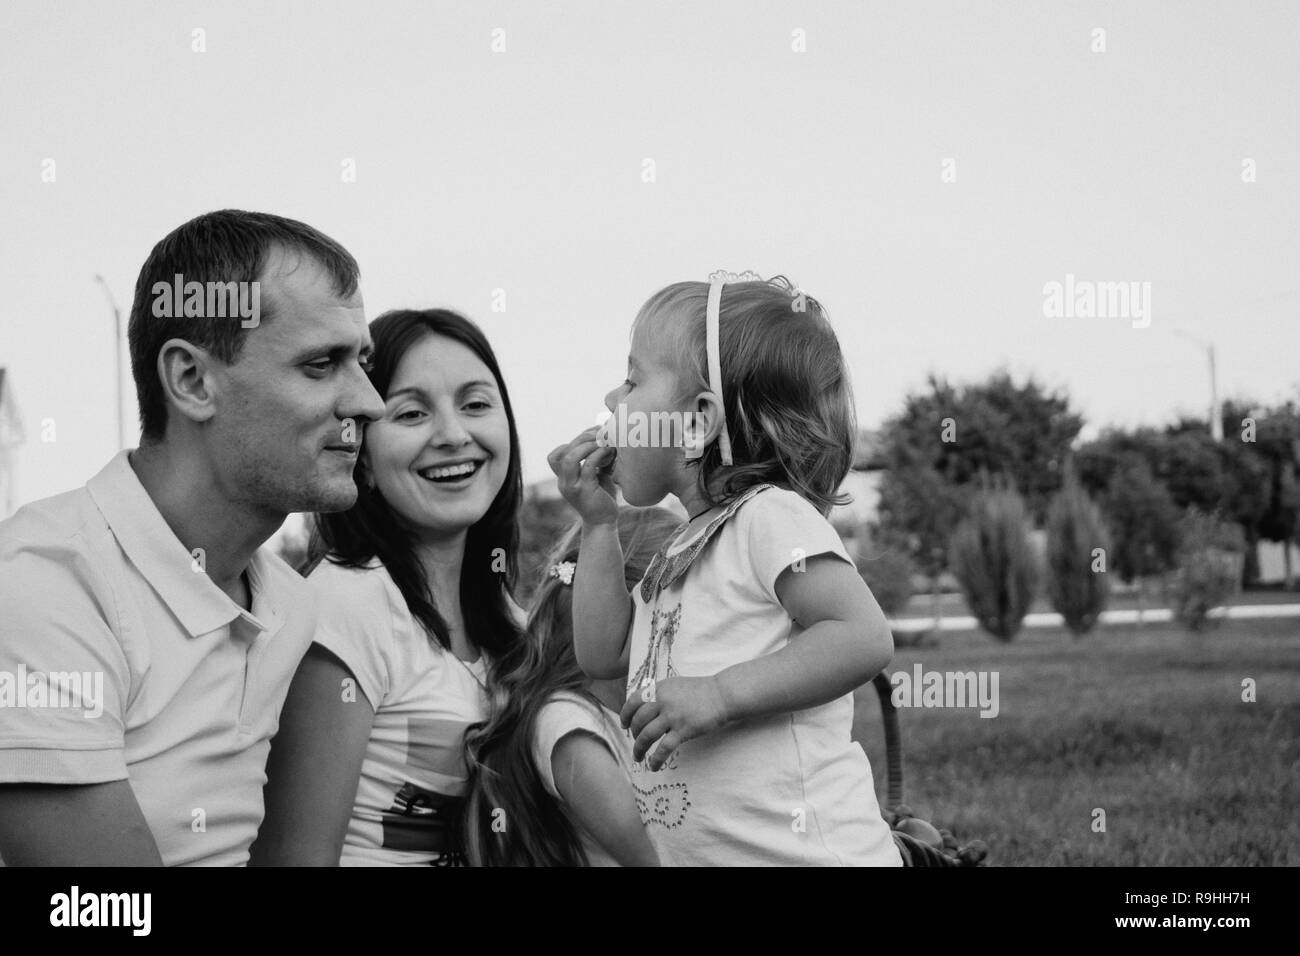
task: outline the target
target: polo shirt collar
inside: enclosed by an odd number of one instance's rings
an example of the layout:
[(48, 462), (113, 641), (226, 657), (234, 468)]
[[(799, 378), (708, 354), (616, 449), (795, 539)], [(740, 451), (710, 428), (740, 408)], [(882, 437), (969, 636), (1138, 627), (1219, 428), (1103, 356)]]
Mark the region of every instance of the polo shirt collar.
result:
[(140, 482), (128, 460), (129, 450), (120, 451), (87, 485), (87, 489), (125, 554), (193, 638), (208, 633), (242, 618), (257, 630), (276, 631), (284, 618), (266, 590), (269, 576), (261, 550), (253, 555), (247, 570), (252, 602), (252, 613), (243, 610), (204, 573), (192, 571), (192, 555), (175, 535)]

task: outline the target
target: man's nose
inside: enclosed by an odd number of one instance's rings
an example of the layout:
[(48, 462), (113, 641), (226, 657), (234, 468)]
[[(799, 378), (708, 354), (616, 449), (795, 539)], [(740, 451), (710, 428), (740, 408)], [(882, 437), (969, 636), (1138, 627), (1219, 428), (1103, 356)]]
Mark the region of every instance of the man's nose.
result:
[(364, 371), (358, 369), (352, 380), (352, 384), (347, 393), (340, 409), (341, 417), (374, 421), (383, 417), (385, 406), (383, 400)]

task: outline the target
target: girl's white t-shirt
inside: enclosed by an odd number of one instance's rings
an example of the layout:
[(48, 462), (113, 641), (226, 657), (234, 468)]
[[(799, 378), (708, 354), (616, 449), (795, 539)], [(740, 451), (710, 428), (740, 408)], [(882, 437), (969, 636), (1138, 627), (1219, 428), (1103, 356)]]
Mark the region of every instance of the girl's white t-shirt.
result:
[(454, 828), (458, 826), (468, 779), (462, 744), (467, 726), (487, 718), (486, 660), (465, 663), (432, 640), (412, 616), (387, 570), (377, 560), (363, 570), (321, 562), (308, 578), (320, 612), (315, 642), (339, 657), (355, 677), (358, 687), (375, 712), (339, 865), (464, 865), (463, 857), (454, 850)]
[[(860, 746), (850, 738), (854, 703), (850, 693), (821, 706), (732, 725), (681, 745), (664, 768), (652, 773), (643, 761), (634, 765), (632, 776), (644, 822), (664, 865), (902, 865), (901, 857), (879, 808), (869, 761)], [(779, 650), (802, 631), (778, 601), (774, 586), (781, 572), (823, 553), (852, 562), (835, 530), (811, 504), (791, 491), (769, 486), (728, 507), (729, 513), (685, 572), (646, 602), (641, 585), (634, 589), (635, 613), (630, 643), (629, 692), (671, 676), (708, 676)], [(668, 555), (685, 552), (709, 528), (669, 545)]]
[(570, 692), (560, 692), (553, 695), (539, 711), (534, 726), (532, 749), (533, 760), (547, 792), (560, 802), (578, 834), (591, 866), (615, 866), (619, 865), (569, 811), (555, 785), (552, 762), (553, 751), (560, 740), (574, 732), (586, 732), (602, 742), (630, 779), (632, 764), (631, 742), (622, 727), (618, 716), (601, 705)]

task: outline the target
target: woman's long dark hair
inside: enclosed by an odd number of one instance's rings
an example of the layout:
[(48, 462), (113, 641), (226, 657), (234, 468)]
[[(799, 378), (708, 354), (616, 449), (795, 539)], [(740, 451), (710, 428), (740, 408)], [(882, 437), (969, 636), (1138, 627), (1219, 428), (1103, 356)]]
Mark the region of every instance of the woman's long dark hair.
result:
[[(519, 642), (520, 632), (511, 610), (511, 596), (517, 579), (518, 513), (522, 498), (522, 477), (518, 436), (509, 395), (493, 351), (482, 331), (470, 320), (448, 309), (389, 311), (370, 324), (374, 347), (374, 365), (368, 376), (381, 397), (386, 398), (399, 362), (413, 346), (431, 336), (443, 336), (465, 345), (490, 369), (495, 379), (509, 424), (510, 458), (505, 481), (485, 515), (468, 529), (459, 587), (464, 626), (473, 643), (495, 660)], [(323, 559), (347, 567), (364, 567), (377, 556), (399, 589), (411, 614), (444, 649), (451, 649), (448, 625), (436, 606), (423, 568), (417, 556), (415, 531), (388, 504), (377, 487), (368, 487), (360, 465), (354, 475), (359, 497), (348, 511), (315, 515), (305, 575)]]
[[(572, 587), (545, 572), (534, 598), (524, 639), (516, 644), (496, 666), (497, 679), (491, 684), (492, 704), (489, 721), (472, 726), (466, 734), (466, 754), (470, 773), (464, 831), (466, 850), (474, 866), (581, 866), (589, 863), (577, 832), (558, 801), (545, 789), (533, 759), (533, 737), (538, 713), (555, 692), (568, 691), (596, 703), (573, 651)], [(663, 508), (621, 508), (619, 512), (618, 533), (624, 554), (625, 582), (630, 591), (644, 574), (652, 557), (682, 520)], [(577, 562), (581, 527), (575, 524), (552, 552), (547, 568), (562, 561)]]

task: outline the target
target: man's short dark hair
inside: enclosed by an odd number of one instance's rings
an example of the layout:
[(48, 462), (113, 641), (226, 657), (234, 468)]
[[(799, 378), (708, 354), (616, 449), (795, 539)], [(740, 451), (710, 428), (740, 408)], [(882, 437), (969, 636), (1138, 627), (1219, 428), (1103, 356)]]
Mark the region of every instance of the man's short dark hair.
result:
[[(202, 215), (178, 227), (156, 244), (139, 273), (129, 321), (128, 340), (144, 441), (158, 441), (164, 436), (167, 419), (167, 404), (157, 368), (157, 357), (164, 342), (177, 337), (210, 352), (228, 364), (238, 359), (246, 331), (239, 317), (155, 316), (155, 283), (164, 282), (170, 287), (178, 274), (187, 282), (250, 282), (258, 280), (274, 247), (304, 254), (317, 262), (332, 276), (335, 294), (345, 299), (357, 291), (359, 271), (356, 261), (340, 244), (304, 223), (271, 214), (224, 209)], [(263, 302), (258, 321), (270, 319), (272, 304)]]

